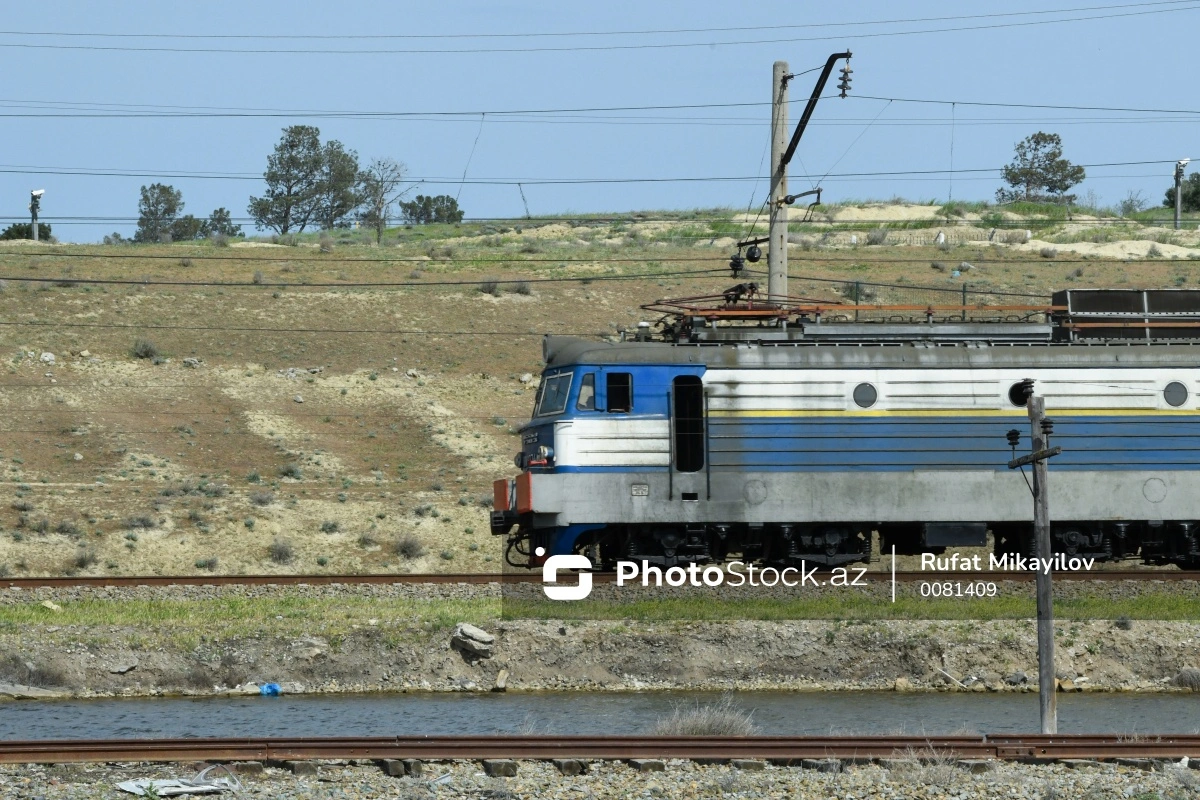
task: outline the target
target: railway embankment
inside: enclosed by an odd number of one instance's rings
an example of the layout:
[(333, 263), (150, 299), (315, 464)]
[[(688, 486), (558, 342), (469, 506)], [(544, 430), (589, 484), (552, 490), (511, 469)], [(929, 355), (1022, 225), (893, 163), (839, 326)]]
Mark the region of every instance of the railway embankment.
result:
[[(0, 591), (0, 694), (55, 696), (257, 693), (265, 683), (279, 683), (285, 692), (621, 690), (859, 690), (1009, 692), (1036, 690), (1036, 623), (1027, 619), (692, 620), (619, 618), (586, 620), (506, 619), (499, 587), (495, 585), (427, 585), (60, 588)], [(1188, 689), (1200, 661), (1200, 621), (1078, 618), (1057, 623), (1059, 681), (1064, 691), (1175, 691)]]

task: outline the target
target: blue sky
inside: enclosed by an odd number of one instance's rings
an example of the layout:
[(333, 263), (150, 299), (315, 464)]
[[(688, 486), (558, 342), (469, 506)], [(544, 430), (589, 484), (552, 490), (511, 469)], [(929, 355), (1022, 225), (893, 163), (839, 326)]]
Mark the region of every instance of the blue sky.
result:
[[(118, 6), (49, 0), (19, 19), (10, 14), (0, 41), (6, 87), (1, 91), (0, 219), (25, 219), (29, 189), (45, 188), (42, 217), (64, 241), (96, 241), (110, 231), (133, 232), (139, 186), (161, 180), (182, 190), (187, 212), (203, 217), (220, 205), (245, 218), (248, 196), (261, 193), (265, 160), (286, 124), (313, 124), (366, 159), (382, 155), (405, 162), (413, 178), (520, 181), (532, 215), (761, 204), (766, 182), (716, 181), (550, 185), (537, 182), (556, 179), (749, 177), (764, 173), (772, 62), (785, 59), (795, 73), (819, 66), (832, 51), (854, 51), (852, 99), (823, 99), (793, 163), (792, 191), (810, 188), (823, 174), (826, 201), (869, 198), (991, 199), (1000, 184), (998, 172), (842, 177), (843, 173), (997, 169), (1011, 159), (1014, 142), (1040, 129), (1062, 135), (1067, 158), (1084, 165), (1199, 157), (1200, 100), (1188, 89), (1200, 63), (1187, 33), (1200, 22), (1200, 0), (1139, 3), (1115, 0), (1053, 0), (999, 4), (934, 2), (606, 3), (602, 4), (462, 2), (440, 5), (368, 0), (346, 6), (300, 2), (122, 3)], [(1110, 205), (1136, 189), (1157, 206), (1170, 182), (1170, 163), (1093, 167), (1077, 193)], [(518, 186), (431, 182), (417, 191), (457, 195), (468, 217), (521, 216), (524, 210)], [(752, 106), (514, 116), (504, 111), (738, 103)], [(1135, 108), (1146, 112), (982, 107), (968, 102)], [(793, 122), (813, 86), (815, 72), (792, 81)], [(375, 118), (307, 115), (299, 111), (368, 112)], [(958, 101), (960, 105), (890, 102), (866, 97)], [(116, 176), (53, 174), (71, 170), (144, 173)], [(379, 118), (388, 112), (459, 115)], [(69, 225), (69, 217), (113, 219)], [(218, 109), (243, 116), (195, 116)]]

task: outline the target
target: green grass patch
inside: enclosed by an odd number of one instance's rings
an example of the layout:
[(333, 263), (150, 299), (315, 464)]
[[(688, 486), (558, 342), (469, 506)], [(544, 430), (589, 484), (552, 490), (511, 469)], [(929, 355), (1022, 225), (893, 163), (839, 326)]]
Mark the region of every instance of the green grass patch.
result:
[[(586, 600), (569, 603), (505, 598), (502, 619), (572, 619), (633, 620), (647, 622), (670, 621), (752, 620), (769, 621), (801, 620), (981, 620), (1027, 619), (1036, 618), (1036, 605), (1033, 597), (960, 598), (930, 599), (915, 597), (898, 597), (896, 602), (847, 593), (842, 595), (817, 598), (734, 600), (722, 601), (709, 598), (679, 597), (637, 599), (626, 602), (599, 600)], [(1165, 593), (1141, 595), (1133, 598), (1087, 598), (1057, 600), (1055, 604), (1055, 618), (1066, 620), (1111, 619), (1126, 617), (1131, 619), (1192, 621), (1200, 618), (1200, 614), (1194, 598)]]
[(401, 622), (407, 625), (426, 623), (435, 629), (446, 629), (463, 620), (480, 621), (499, 617), (500, 598), (419, 600), (344, 596), (335, 598), (302, 598), (298, 597), (256, 598), (223, 597), (203, 600), (86, 600), (62, 603), (62, 610), (55, 612), (33, 603), (0, 606), (0, 633), (18, 633), (38, 625), (135, 628), (143, 635), (189, 640), (202, 634), (215, 641), (267, 634), (278, 636), (344, 635), (374, 619), (385, 625)]

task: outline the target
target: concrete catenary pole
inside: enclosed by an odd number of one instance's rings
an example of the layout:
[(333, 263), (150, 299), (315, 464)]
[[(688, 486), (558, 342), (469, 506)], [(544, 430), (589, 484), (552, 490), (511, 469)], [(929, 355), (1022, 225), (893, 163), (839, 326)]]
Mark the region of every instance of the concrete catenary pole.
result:
[(769, 207), (768, 292), (768, 302), (784, 305), (788, 292), (787, 228), (788, 208), (783, 201), (787, 194), (787, 173), (783, 158), (788, 145), (788, 63), (783, 61), (776, 61), (773, 66), (772, 81), (772, 113), (770, 159), (771, 165)]
[(40, 204), (40, 199), (45, 190), (35, 190), (31, 192), (31, 199), (29, 207), (31, 214), (31, 237), (34, 242), (39, 241), (38, 215)]
[(1174, 175), (1175, 183), (1175, 200), (1174, 223), (1174, 229), (1178, 230), (1181, 226), (1182, 198), (1182, 189), (1184, 170), (1190, 159), (1183, 159), (1177, 162)]
[[(1040, 567), (1036, 574), (1036, 589), (1037, 631), (1039, 662), (1039, 687), (1041, 732), (1045, 734), (1057, 734), (1056, 681), (1054, 629), (1054, 615), (1052, 603), (1052, 583), (1050, 571)], [(1043, 565), (1052, 558), (1048, 486), (1048, 458), (1041, 458), (1033, 462), (1034, 523), (1037, 557)], [(1043, 423), (1045, 419), (1045, 398), (1031, 394), (1028, 399), (1028, 411), (1035, 454), (1047, 449), (1048, 442)]]

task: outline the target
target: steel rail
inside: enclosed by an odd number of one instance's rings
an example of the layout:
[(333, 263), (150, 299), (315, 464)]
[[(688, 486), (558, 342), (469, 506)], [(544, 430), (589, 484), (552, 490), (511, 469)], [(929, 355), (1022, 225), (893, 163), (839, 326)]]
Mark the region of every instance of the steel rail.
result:
[(1, 741), (0, 763), (155, 762), (204, 761), (272, 761), (322, 759), (379, 759), (468, 760), (498, 758), (527, 759), (572, 758), (606, 760), (641, 758), (671, 758), (721, 761), (733, 758), (765, 759), (783, 764), (798, 763), (803, 759), (839, 759), (862, 762), (878, 759), (936, 757), (1038, 761), (1065, 759), (1176, 759), (1200, 757), (1200, 735), (1166, 735), (1130, 741), (1118, 735), (1028, 735), (988, 736), (841, 736), (673, 737), (618, 736), (502, 736), (152, 739)]
[[(447, 573), (272, 575), (214, 575), (59, 577), (9, 577), (0, 579), (0, 589), (155, 587), (188, 586), (287, 586), (468, 584), (541, 583), (542, 577), (539, 570), (517, 573)], [(1056, 580), (1111, 582), (1122, 581), (1150, 581), (1163, 582), (1200, 581), (1200, 572), (1180, 570), (1140, 569), (1102, 570), (1090, 571), (1052, 571)], [(950, 581), (965, 582), (1027, 582), (1035, 579), (1034, 571), (897, 571), (894, 576), (899, 583)], [(868, 570), (861, 575), (868, 583), (890, 582), (891, 572)], [(616, 582), (615, 572), (594, 572), (593, 581), (600, 583)], [(817, 580), (827, 580), (829, 572), (817, 572)], [(853, 579), (857, 576), (856, 568), (850, 566), (848, 575)]]

